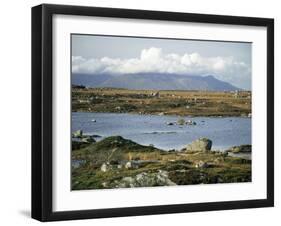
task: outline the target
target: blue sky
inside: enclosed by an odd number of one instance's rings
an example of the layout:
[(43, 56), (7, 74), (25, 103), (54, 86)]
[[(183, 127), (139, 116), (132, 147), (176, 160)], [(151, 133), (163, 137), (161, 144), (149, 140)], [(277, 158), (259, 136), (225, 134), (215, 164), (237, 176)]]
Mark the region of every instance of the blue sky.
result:
[(100, 73), (110, 73), (114, 75), (147, 72), (173, 73), (191, 75), (213, 75), (220, 80), (228, 82), (240, 88), (251, 89), (251, 43), (226, 42), (208, 41), (160, 39), (106, 36), (84, 35), (72, 35), (72, 72), (93, 74)]

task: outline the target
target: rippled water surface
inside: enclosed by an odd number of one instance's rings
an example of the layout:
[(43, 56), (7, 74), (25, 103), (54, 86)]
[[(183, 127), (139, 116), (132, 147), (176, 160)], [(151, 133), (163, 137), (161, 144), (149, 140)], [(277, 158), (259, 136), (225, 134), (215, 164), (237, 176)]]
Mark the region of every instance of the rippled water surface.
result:
[(210, 117), (196, 117), (192, 118), (188, 117), (184, 117), (185, 120), (191, 120), (196, 122), (196, 125), (186, 125), (182, 126), (176, 125), (167, 125), (167, 122), (175, 122), (180, 118), (177, 116), (167, 116), (147, 115), (127, 114), (105, 113), (88, 113), (74, 112), (72, 115), (72, 132), (81, 128), (85, 134), (100, 135), (103, 137), (118, 135), (144, 145), (148, 145), (152, 144), (156, 147), (166, 150), (173, 149), (179, 150), (192, 141), (201, 137), (207, 137), (213, 141), (213, 150), (224, 150), (234, 145), (251, 144), (251, 118), (229, 117), (216, 118)]

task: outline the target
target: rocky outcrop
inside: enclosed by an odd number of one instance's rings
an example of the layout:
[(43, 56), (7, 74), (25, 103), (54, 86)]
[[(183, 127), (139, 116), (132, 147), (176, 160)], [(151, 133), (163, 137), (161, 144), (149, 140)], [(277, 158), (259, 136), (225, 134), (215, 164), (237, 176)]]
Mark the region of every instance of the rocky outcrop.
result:
[(251, 153), (252, 149), (252, 146), (250, 145), (242, 145), (238, 146), (234, 146), (227, 150), (226, 151), (226, 152), (237, 153)]
[(162, 186), (167, 186), (176, 185), (174, 182), (169, 179), (167, 171), (159, 170), (160, 171), (153, 173), (149, 173), (145, 172), (135, 175), (137, 176), (131, 177), (125, 177), (119, 181), (115, 181), (114, 183), (114, 187), (118, 188), (137, 187), (143, 187)]
[[(219, 183), (250, 182), (252, 173), (251, 161), (229, 152), (211, 151), (211, 141), (205, 138), (193, 141), (188, 147), (193, 151), (186, 151), (182, 152), (173, 150), (169, 152), (148, 146), (144, 146), (118, 136), (105, 138), (95, 143), (85, 143), (79, 142), (80, 146), (71, 153), (72, 161), (72, 190), (91, 189), (101, 189), (140, 187), (167, 186), (174, 185), (208, 184)], [(81, 138), (71, 138), (74, 140), (81, 140)], [(244, 151), (246, 146), (242, 146)]]
[(72, 133), (72, 143), (74, 142), (82, 144), (83, 143), (94, 143), (97, 141), (94, 138), (95, 135), (84, 135), (82, 130), (78, 130)]
[(201, 138), (199, 139), (198, 139), (187, 145), (183, 150), (186, 151), (210, 151), (212, 146), (212, 141), (206, 138)]
[(78, 130), (74, 132), (73, 131), (72, 136), (74, 138), (82, 138), (83, 134), (83, 131), (82, 130)]
[(93, 143), (96, 142), (94, 138), (91, 136), (84, 136), (81, 140), (81, 142), (89, 143)]

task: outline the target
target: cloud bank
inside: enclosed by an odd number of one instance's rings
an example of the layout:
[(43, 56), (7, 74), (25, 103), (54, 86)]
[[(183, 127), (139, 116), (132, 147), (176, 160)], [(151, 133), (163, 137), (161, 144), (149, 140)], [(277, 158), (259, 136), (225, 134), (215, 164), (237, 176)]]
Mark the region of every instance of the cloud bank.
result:
[(161, 48), (150, 47), (152, 48), (142, 50), (138, 58), (123, 59), (106, 57), (100, 58), (85, 59), (81, 56), (72, 56), (72, 73), (85, 73), (89, 74), (106, 73), (118, 76), (118, 74), (150, 73), (169, 73), (193, 75), (213, 75), (218, 79), (225, 81), (244, 88), (249, 88), (251, 79), (251, 68), (246, 63), (236, 60), (232, 57), (223, 57), (219, 56), (213, 57), (204, 57), (197, 53), (186, 53), (182, 55), (176, 54), (174, 53), (164, 54)]

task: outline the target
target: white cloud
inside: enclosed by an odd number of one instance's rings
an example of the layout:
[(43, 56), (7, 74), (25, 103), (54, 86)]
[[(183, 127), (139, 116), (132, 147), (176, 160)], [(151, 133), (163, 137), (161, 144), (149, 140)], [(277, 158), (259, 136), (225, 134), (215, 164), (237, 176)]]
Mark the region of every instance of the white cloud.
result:
[(116, 75), (121, 74), (146, 73), (150, 72), (161, 73), (172, 73), (192, 75), (213, 75), (219, 79), (230, 82), (235, 85), (242, 87), (245, 82), (250, 83), (251, 68), (243, 62), (235, 60), (233, 57), (223, 57), (219, 56), (213, 57), (204, 57), (197, 53), (186, 53), (183, 55), (176, 54), (174, 53), (164, 54), (161, 48), (150, 47), (152, 48), (142, 50), (138, 58), (123, 59), (104, 57), (99, 59), (95, 58), (91, 59), (86, 59), (80, 56), (72, 56), (72, 73), (86, 73), (90, 74), (103, 73), (108, 73)]

